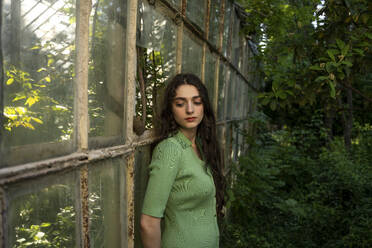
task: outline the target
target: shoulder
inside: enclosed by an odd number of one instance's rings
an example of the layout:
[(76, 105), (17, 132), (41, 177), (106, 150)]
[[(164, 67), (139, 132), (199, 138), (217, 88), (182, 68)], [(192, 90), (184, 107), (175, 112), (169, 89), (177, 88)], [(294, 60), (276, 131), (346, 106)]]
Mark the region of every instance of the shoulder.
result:
[(181, 145), (177, 140), (176, 138), (172, 136), (163, 140), (159, 143), (156, 146), (153, 153), (153, 160), (162, 159), (174, 160), (178, 159), (183, 151), (183, 149)]

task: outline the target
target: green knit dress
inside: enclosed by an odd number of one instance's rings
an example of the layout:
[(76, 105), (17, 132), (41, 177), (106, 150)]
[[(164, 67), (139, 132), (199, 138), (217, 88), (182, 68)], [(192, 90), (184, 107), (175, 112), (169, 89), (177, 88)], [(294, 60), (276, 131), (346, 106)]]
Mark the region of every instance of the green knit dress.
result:
[(219, 248), (219, 232), (217, 223), (216, 210), (215, 187), (212, 175), (210, 169), (206, 167), (204, 162), (198, 158), (191, 145), (191, 142), (180, 131), (174, 136), (166, 139), (159, 143), (154, 150), (150, 167), (149, 181), (147, 186), (142, 213), (155, 217), (164, 218), (164, 227), (162, 231), (162, 248)]

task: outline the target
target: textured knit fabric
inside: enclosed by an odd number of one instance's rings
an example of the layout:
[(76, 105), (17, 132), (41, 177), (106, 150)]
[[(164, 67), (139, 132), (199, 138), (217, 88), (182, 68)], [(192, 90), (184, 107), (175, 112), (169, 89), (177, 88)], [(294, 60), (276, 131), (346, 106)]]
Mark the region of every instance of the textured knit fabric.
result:
[(186, 138), (180, 131), (174, 136), (166, 139), (159, 143), (155, 148), (150, 166), (150, 175), (143, 206), (142, 212), (148, 215), (161, 218), (164, 217), (164, 227), (162, 231), (162, 248), (219, 248), (219, 232), (217, 224), (215, 192), (215, 187), (210, 169), (206, 167), (205, 163), (198, 158), (191, 145), (191, 141)]

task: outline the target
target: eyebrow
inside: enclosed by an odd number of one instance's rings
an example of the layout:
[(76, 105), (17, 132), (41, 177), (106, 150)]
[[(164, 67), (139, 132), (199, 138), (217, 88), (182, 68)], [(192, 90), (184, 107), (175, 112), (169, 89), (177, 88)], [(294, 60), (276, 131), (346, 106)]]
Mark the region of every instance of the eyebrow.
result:
[[(187, 99), (183, 97), (176, 97), (172, 100), (181, 100), (186, 101)], [(201, 96), (194, 96), (193, 95), (192, 100), (198, 99), (196, 98), (201, 98)]]

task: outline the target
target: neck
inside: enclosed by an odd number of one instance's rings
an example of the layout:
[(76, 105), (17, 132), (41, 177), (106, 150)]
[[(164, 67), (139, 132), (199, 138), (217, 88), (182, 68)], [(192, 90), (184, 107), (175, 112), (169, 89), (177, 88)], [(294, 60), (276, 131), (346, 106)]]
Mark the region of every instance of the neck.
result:
[(190, 140), (193, 143), (191, 144), (195, 144), (195, 142), (197, 130), (196, 128), (194, 129), (183, 129), (181, 128), (180, 130), (186, 138)]

